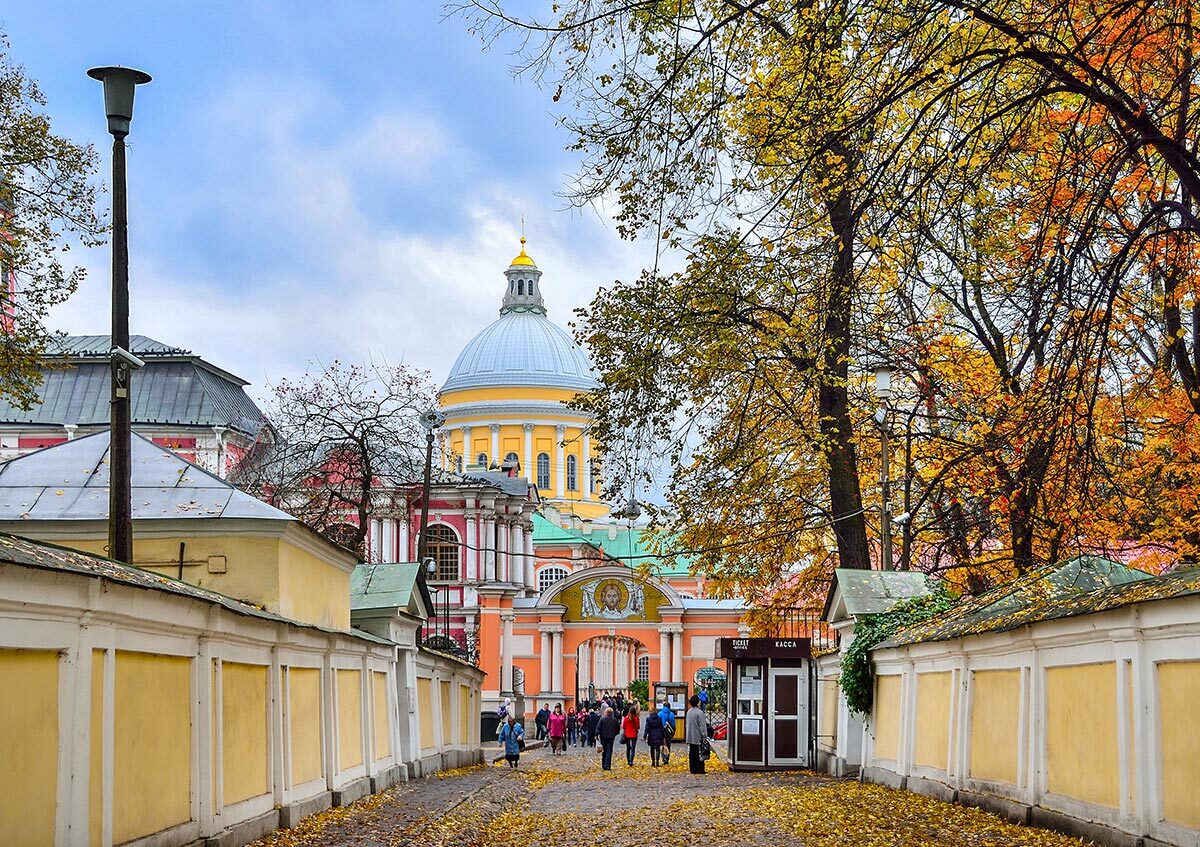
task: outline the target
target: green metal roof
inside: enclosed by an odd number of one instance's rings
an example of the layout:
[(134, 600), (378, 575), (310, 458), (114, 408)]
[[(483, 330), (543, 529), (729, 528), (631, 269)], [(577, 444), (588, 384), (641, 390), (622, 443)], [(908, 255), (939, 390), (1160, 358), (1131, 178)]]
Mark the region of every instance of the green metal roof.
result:
[(555, 543), (568, 544), (587, 544), (591, 543), (579, 535), (559, 526), (544, 517), (539, 513), (535, 512), (532, 519), (533, 527), (533, 541), (534, 545)]
[[(1004, 631), (1039, 621), (1072, 616), (1150, 599), (1161, 599), (1149, 584), (1163, 579), (1101, 557), (1077, 556), (1067, 561), (1042, 567), (1014, 581), (958, 603), (954, 608), (898, 634), (880, 646), (892, 647), (923, 642), (946, 640), (985, 632)], [(1187, 571), (1169, 575), (1176, 580), (1159, 583), (1169, 592), (1166, 596), (1193, 592), (1186, 586), (1194, 580), (1196, 590), (1200, 590), (1200, 571)]]
[(409, 611), (413, 603), (419, 567), (417, 563), (388, 563), (384, 564), (359, 564), (351, 574), (351, 610), (398, 608)]
[(835, 571), (835, 578), (848, 614), (855, 617), (886, 612), (902, 600), (929, 594), (931, 590), (925, 575), (919, 572), (905, 571), (886, 571), (840, 568)]
[[(545, 518), (539, 512), (533, 515), (533, 544), (538, 545), (567, 544), (572, 545), (585, 544), (603, 552), (605, 556), (621, 564), (636, 568), (646, 568), (656, 575), (666, 577), (688, 577), (694, 557), (679, 555), (660, 555), (659, 549), (670, 547), (673, 540), (641, 528), (607, 524), (590, 526), (579, 530), (566, 529)], [(609, 534), (614, 525), (616, 530)]]

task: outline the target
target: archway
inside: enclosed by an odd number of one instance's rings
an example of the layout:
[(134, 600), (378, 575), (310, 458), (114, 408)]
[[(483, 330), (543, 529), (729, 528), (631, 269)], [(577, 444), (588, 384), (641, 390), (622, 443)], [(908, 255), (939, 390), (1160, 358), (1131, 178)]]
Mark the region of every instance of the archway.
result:
[(639, 665), (650, 666), (640, 659), (649, 659), (651, 654), (647, 645), (637, 637), (614, 632), (593, 635), (580, 643), (576, 648), (575, 702), (593, 704), (602, 699), (618, 697), (626, 703), (636, 699), (644, 710), (648, 699), (647, 687), (648, 679), (639, 679)]

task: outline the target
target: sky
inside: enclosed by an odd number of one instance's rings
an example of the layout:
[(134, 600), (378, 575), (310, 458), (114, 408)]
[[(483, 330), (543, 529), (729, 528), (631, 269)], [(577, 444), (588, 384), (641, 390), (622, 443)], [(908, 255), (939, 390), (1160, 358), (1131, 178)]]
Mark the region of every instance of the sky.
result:
[[(76, 2), (5, 3), (0, 24), (10, 43), (10, 55), (43, 89), (55, 132), (95, 145), (102, 158), (99, 179), (108, 184), (111, 162), (100, 84), (84, 74), (90, 66), (119, 64), (146, 70), (155, 80), (137, 91), (128, 151), (132, 332), (191, 350), (252, 383), (247, 390), (261, 400), (275, 381), (303, 373), (312, 361), (401, 362), (430, 371), (440, 385), (462, 345), (497, 316), (504, 284), (503, 271), (517, 251), (523, 214), (529, 253), (538, 263), (550, 318), (564, 326), (603, 284), (633, 277), (653, 260), (653, 244), (623, 242), (603, 212), (571, 209), (560, 195), (579, 160), (564, 148), (572, 139), (557, 123), (552, 93), (512, 74), (511, 42), (484, 47), (460, 18), (447, 18), (439, 1), (395, 0), (388, 2), (183, 2), (179, 0)], [(51, 314), (50, 328), (81, 334), (108, 333), (110, 250), (105, 246), (72, 254), (89, 272), (78, 293)]]

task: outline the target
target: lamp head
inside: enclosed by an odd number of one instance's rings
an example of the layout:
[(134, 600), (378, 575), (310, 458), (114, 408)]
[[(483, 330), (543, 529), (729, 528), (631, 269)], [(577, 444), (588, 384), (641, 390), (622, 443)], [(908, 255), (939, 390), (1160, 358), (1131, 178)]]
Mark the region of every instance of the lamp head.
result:
[(891, 395), (893, 369), (889, 365), (881, 365), (876, 367), (875, 371), (876, 385), (875, 390), (877, 397), (884, 400), (888, 399)]
[(152, 78), (149, 74), (135, 69), (116, 66), (117, 67), (96, 67), (86, 71), (89, 76), (103, 83), (106, 115), (108, 119), (108, 131), (116, 137), (122, 138), (128, 135), (133, 114), (134, 92), (136, 86), (150, 82)]
[(426, 430), (431, 432), (441, 427), (445, 423), (446, 417), (436, 409), (431, 408), (424, 412), (419, 418), (420, 425)]
[(432, 575), (432, 574), (436, 573), (437, 567), (435, 560), (432, 558), (427, 557), (424, 562), (427, 572)]

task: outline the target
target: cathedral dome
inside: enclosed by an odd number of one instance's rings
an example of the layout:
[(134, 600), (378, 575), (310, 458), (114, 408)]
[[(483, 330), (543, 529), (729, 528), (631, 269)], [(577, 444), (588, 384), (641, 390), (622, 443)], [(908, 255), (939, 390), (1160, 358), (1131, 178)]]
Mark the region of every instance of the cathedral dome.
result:
[(588, 357), (565, 330), (554, 324), (540, 311), (508, 310), (471, 340), (459, 355), (441, 391), (447, 392), (473, 388), (504, 386), (536, 386), (568, 389), (580, 392), (588, 391), (596, 387)]
[(444, 393), (476, 388), (511, 386), (534, 386), (585, 392), (597, 387), (588, 357), (568, 333), (547, 318), (540, 287), (541, 272), (525, 249), (526, 240), (522, 236), (520, 253), (514, 258), (505, 272), (506, 286), (499, 318), (472, 339), (459, 355), (442, 389)]

